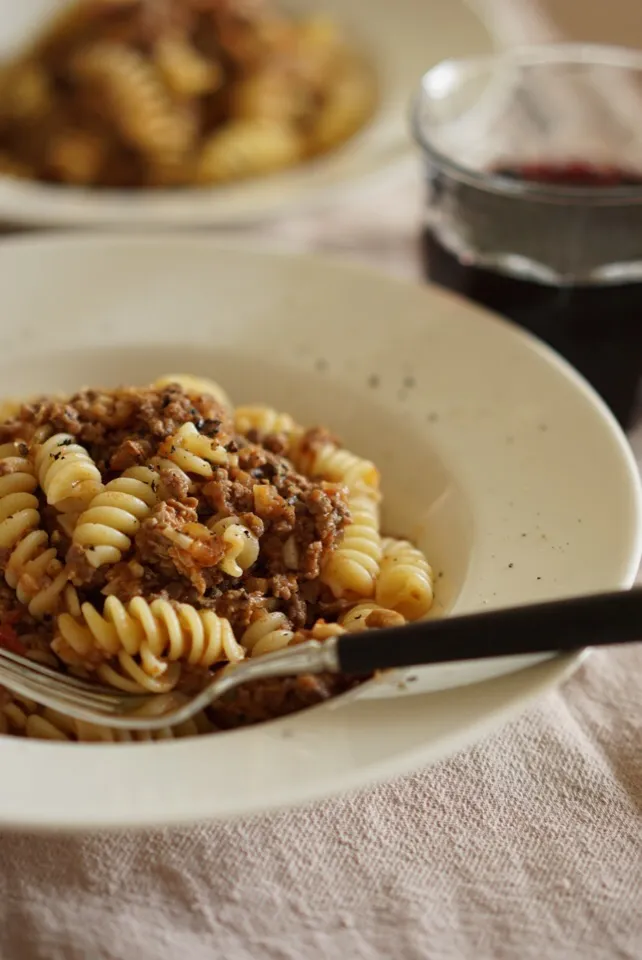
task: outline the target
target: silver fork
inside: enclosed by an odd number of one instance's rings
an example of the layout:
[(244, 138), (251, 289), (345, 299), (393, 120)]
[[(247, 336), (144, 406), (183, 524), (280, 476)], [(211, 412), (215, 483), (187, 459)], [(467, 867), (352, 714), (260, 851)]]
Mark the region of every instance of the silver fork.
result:
[(181, 724), (243, 683), (267, 678), (326, 672), (365, 676), (382, 669), (506, 656), (574, 651), (586, 646), (604, 646), (634, 642), (642, 636), (642, 587), (627, 591), (583, 597), (410, 624), (394, 628), (342, 634), (322, 642), (308, 641), (268, 655), (225, 667), (203, 690), (190, 698), (179, 692), (164, 694), (128, 694), (73, 678), (0, 648), (0, 684), (15, 693), (77, 719), (116, 728), (152, 731)]

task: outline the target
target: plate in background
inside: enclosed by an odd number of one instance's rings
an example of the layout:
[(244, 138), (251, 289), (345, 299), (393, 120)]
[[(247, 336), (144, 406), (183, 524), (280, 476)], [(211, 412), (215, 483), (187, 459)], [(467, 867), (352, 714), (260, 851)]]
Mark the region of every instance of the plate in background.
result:
[[(490, 36), (464, 0), (451, 0), (446, 5), (437, 0), (367, 0), (291, 0), (283, 6), (295, 12), (323, 12), (342, 24), (365, 50), (377, 68), (381, 90), (380, 106), (373, 121), (340, 149), (301, 166), (271, 176), (208, 189), (185, 188), (173, 191), (103, 191), (43, 184), (0, 177), (0, 221), (30, 226), (109, 226), (114, 227), (223, 225), (260, 220), (315, 203), (385, 171), (411, 155), (413, 149), (407, 122), (408, 105), (423, 73), (442, 58), (488, 52), (493, 48)], [(61, 0), (33, 0), (20, 4), (7, 0), (0, 0), (0, 56), (20, 47), (61, 5)]]

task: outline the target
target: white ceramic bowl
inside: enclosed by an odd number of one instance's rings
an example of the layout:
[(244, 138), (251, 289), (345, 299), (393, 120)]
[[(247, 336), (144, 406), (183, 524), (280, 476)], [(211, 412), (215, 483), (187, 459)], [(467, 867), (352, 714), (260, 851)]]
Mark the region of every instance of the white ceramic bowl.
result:
[[(108, 226), (189, 226), (239, 223), (282, 214), (285, 210), (322, 201), (331, 193), (354, 186), (408, 157), (413, 149), (407, 127), (407, 104), (424, 71), (444, 57), (488, 52), (492, 47), (490, 37), (464, 0), (451, 0), (446, 6), (439, 0), (355, 0), (348, 4), (341, 0), (292, 0), (284, 5), (296, 12), (325, 11), (345, 27), (376, 64), (381, 88), (380, 106), (372, 122), (342, 148), (315, 161), (272, 176), (210, 189), (186, 189), (174, 191), (93, 191), (0, 178), (0, 221), (23, 225)], [(23, 3), (0, 0), (0, 57), (21, 46), (61, 4), (61, 0), (29, 0)]]
[[(224, 247), (200, 237), (20, 239), (0, 246), (0, 283), (5, 321), (0, 336), (0, 382), (8, 394), (23, 394), (101, 384), (148, 382), (161, 373), (179, 369), (215, 376), (237, 402), (262, 401), (292, 412), (302, 423), (324, 423), (382, 467), (386, 528), (417, 540), (439, 572), (437, 613), (466, 611), (630, 585), (639, 563), (642, 527), (639, 480), (629, 448), (610, 414), (588, 386), (550, 351), (507, 324), (453, 296), (425, 286), (398, 282), (356, 267)], [(0, 823), (63, 827), (165, 823), (246, 813), (316, 798), (428, 763), (491, 730), (570, 669), (573, 659), (557, 658), (528, 667), (511, 660), (422, 669), (416, 682), (405, 687), (398, 676), (363, 685), (355, 694), (285, 719), (244, 730), (170, 743), (109, 745), (59, 744), (0, 737)]]

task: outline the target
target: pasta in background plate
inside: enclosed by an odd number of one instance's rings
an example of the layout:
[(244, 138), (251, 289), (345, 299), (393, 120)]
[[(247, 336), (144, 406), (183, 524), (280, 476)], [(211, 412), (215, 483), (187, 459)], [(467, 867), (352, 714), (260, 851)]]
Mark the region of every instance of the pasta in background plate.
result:
[(297, 20), (278, 11), (270, 0), (127, 0), (80, 0), (57, 19), (34, 44), (0, 68), (0, 175), (74, 185), (100, 187), (170, 187), (217, 184), (267, 174), (334, 148), (356, 133), (368, 121), (375, 107), (376, 87), (372, 71), (334, 23), (323, 16)]
[[(422, 553), (409, 542), (381, 537), (379, 475), (376, 465), (345, 449), (323, 428), (303, 429), (289, 414), (258, 406), (234, 407), (215, 381), (174, 373), (149, 386), (83, 390), (70, 397), (50, 396), (5, 405), (0, 429), (0, 561), (5, 581), (0, 587), (0, 645), (57, 668), (125, 690), (157, 693), (197, 691), (217, 669), (312, 638), (323, 641), (344, 631), (362, 631), (396, 625), (426, 615), (432, 603), (433, 573)], [(242, 687), (189, 724), (164, 732), (163, 737), (196, 735), (284, 715), (351, 688), (358, 680), (329, 675), (267, 680)], [(0, 690), (0, 733), (53, 739), (105, 741), (128, 739), (121, 734), (81, 724)]]

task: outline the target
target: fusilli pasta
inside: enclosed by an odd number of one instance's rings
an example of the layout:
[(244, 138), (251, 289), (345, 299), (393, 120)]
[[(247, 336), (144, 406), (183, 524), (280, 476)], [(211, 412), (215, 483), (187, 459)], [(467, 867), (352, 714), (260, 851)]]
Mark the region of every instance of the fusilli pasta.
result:
[(408, 541), (385, 538), (383, 542), (383, 552), (380, 572), (376, 587), (376, 601), (386, 607), (397, 611), (409, 620), (419, 619), (430, 610), (433, 600), (433, 577), (432, 570), (422, 552)]
[(103, 489), (101, 474), (85, 448), (76, 442), (72, 435), (58, 432), (36, 447), (34, 453), (34, 463), (37, 478), (49, 504), (56, 507), (60, 512), (78, 512), (85, 508), (96, 494)]
[(287, 646), (291, 643), (295, 636), (291, 623), (283, 613), (275, 612), (263, 614), (246, 629), (241, 638), (241, 645), (251, 657), (255, 657), (274, 652)]
[(196, 165), (195, 176), (196, 182), (202, 184), (221, 183), (267, 173), (295, 164), (302, 157), (302, 141), (297, 132), (284, 124), (266, 119), (235, 120), (205, 141)]
[(112, 122), (117, 125), (126, 141), (140, 149), (147, 158), (157, 165), (170, 166), (180, 163), (192, 144), (195, 134), (195, 127), (189, 115), (172, 104), (152, 65), (145, 57), (134, 49), (118, 43), (102, 42), (80, 51), (74, 59), (73, 70), (75, 76), (96, 85), (103, 97)]
[(296, 442), (303, 433), (302, 429), (289, 414), (276, 411), (271, 407), (253, 405), (236, 407), (234, 418), (235, 429), (241, 434), (246, 435), (251, 431), (256, 431), (261, 438), (268, 434), (276, 433), (285, 435), (290, 446)]
[(349, 632), (360, 632), (370, 629), (395, 627), (403, 625), (406, 621), (404, 617), (399, 613), (381, 606), (373, 601), (366, 601), (355, 605), (341, 615), (338, 622)]
[(294, 452), (294, 462), (307, 475), (320, 477), (328, 481), (340, 483), (346, 486), (351, 494), (373, 496), (378, 497), (379, 487), (379, 471), (371, 461), (364, 459), (333, 443), (329, 442), (316, 446), (302, 445), (300, 450)]
[(160, 457), (168, 459), (187, 473), (195, 474), (200, 477), (210, 478), (213, 474), (213, 467), (227, 466), (233, 458), (220, 443), (201, 434), (193, 423), (185, 423), (176, 433), (163, 443), (159, 449)]
[(209, 378), (198, 377), (188, 374), (182, 374), (171, 374), (163, 376), (154, 381), (154, 386), (160, 388), (167, 386), (173, 383), (177, 383), (190, 395), (197, 396), (203, 394), (210, 395), (226, 409), (232, 409), (232, 404), (230, 398), (222, 387), (215, 381)]
[(241, 79), (232, 91), (232, 109), (235, 116), (244, 121), (267, 120), (282, 126), (297, 122), (311, 112), (310, 100), (312, 95), (310, 90), (293, 85), (289, 73), (268, 67), (257, 71), (249, 76)]
[(74, 719), (47, 707), (40, 707), (34, 703), (14, 695), (4, 706), (0, 706), (0, 733), (15, 733), (37, 739), (88, 742), (141, 742), (171, 739), (194, 736), (212, 731), (212, 725), (204, 714), (200, 714), (185, 723), (153, 732), (137, 731), (129, 731), (97, 725)]
[(375, 104), (375, 92), (372, 79), (365, 67), (354, 63), (349, 65), (335, 77), (328, 90), (320, 111), (312, 125), (311, 144), (313, 152), (325, 152), (349, 138), (359, 130), (372, 114)]
[(73, 532), (73, 544), (82, 548), (90, 565), (95, 568), (118, 562), (131, 545), (131, 540), (140, 527), (140, 521), (148, 515), (158, 498), (159, 475), (156, 470), (142, 466), (128, 468), (120, 477), (109, 482), (101, 492), (92, 499), (87, 509), (79, 518)]
[(374, 595), (382, 550), (379, 529), (379, 511), (376, 501), (369, 495), (359, 494), (349, 497), (348, 504), (352, 519), (345, 529), (343, 539), (322, 568), (321, 577), (322, 582), (328, 585), (335, 597), (347, 599), (368, 598)]
[(259, 540), (248, 528), (241, 523), (237, 517), (214, 518), (207, 523), (207, 527), (213, 534), (221, 539), (225, 548), (225, 555), (218, 565), (226, 574), (232, 577), (239, 577), (255, 563), (259, 554)]
[(154, 58), (160, 72), (169, 90), (178, 97), (189, 98), (202, 95), (217, 89), (223, 81), (223, 72), (220, 66), (202, 56), (194, 47), (178, 36), (167, 36), (160, 39), (154, 49)]
[(86, 660), (93, 655), (99, 660), (106, 660), (123, 652), (130, 657), (139, 656), (142, 671), (149, 677), (161, 677), (167, 670), (168, 664), (180, 660), (191, 665), (209, 667), (220, 661), (235, 661), (243, 658), (243, 651), (236, 641), (231, 627), (228, 621), (209, 610), (198, 610), (189, 604), (181, 603), (174, 604), (160, 598), (149, 602), (140, 597), (135, 597), (125, 605), (116, 596), (107, 596), (102, 614), (90, 603), (81, 604), (82, 620), (63, 613), (57, 618), (57, 634), (68, 646)]
[(27, 447), (18, 441), (0, 446), (0, 547), (10, 552), (4, 571), (6, 583), (14, 589), (20, 602), (26, 605), (32, 615), (39, 618), (56, 611), (60, 603), (60, 597), (66, 585), (68, 578), (61, 562), (57, 557), (56, 549), (50, 546), (48, 534), (40, 528), (39, 502), (34, 493), (38, 485), (33, 467), (27, 456)]

